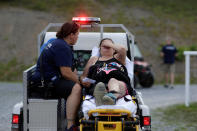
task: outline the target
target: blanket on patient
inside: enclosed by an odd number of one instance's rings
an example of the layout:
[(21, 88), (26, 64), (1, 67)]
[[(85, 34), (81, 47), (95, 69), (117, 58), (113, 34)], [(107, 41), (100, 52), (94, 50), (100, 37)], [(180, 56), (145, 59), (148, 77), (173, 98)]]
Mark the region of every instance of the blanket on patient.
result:
[(132, 101), (132, 99), (130, 95), (127, 95), (125, 96), (127, 100), (128, 100), (130, 101), (125, 101), (125, 98), (124, 97), (119, 99), (116, 101), (116, 105), (106, 105), (96, 106), (95, 102), (95, 98), (93, 96), (87, 95), (85, 98), (84, 102), (83, 100), (82, 109), (83, 113), (85, 118), (88, 119), (89, 119), (88, 113), (90, 110), (97, 109), (122, 109), (129, 110), (134, 118), (137, 110), (137, 106), (136, 103)]

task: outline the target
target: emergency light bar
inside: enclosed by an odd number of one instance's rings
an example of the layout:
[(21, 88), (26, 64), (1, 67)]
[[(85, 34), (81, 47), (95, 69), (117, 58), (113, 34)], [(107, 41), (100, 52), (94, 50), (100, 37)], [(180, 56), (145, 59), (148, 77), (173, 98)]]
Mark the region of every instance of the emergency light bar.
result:
[(94, 23), (100, 23), (101, 21), (101, 19), (97, 17), (74, 17), (73, 16), (72, 21), (77, 22), (81, 24)]

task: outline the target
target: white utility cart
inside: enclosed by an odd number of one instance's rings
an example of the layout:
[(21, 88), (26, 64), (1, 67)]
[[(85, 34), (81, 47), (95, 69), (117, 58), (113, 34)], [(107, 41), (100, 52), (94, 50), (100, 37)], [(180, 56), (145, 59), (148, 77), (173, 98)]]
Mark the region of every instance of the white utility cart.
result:
[[(33, 98), (29, 97), (29, 85), (31, 80), (31, 76), (35, 71), (36, 64), (23, 72), (23, 101), (15, 105), (12, 113), (13, 117), (11, 130), (14, 131), (64, 131), (66, 126), (65, 109), (65, 102), (63, 99), (59, 100), (57, 99)], [(133, 88), (133, 72), (134, 50), (134, 36), (129, 31), (123, 24), (100, 24), (100, 18), (90, 17), (83, 17), (85, 18), (78, 17), (74, 17), (73, 20), (79, 22), (83, 23), (80, 27), (81, 29), (77, 43), (73, 46), (74, 54), (75, 59), (79, 62), (78, 73), (79, 75), (82, 74), (83, 69), (87, 61), (91, 55), (91, 52), (94, 47), (98, 45), (101, 39), (107, 37), (112, 39), (116, 43), (122, 44), (126, 47), (127, 51), (127, 56), (131, 61), (129, 69), (129, 76), (131, 80), (131, 84)], [(151, 130), (151, 125), (149, 109), (144, 103), (140, 92), (136, 92), (136, 96), (138, 108), (138, 115), (140, 127), (140, 130)], [(40, 55), (40, 47), (50, 39), (52, 38), (56, 38), (56, 28), (61, 27), (63, 23), (50, 23), (38, 36), (38, 55)]]

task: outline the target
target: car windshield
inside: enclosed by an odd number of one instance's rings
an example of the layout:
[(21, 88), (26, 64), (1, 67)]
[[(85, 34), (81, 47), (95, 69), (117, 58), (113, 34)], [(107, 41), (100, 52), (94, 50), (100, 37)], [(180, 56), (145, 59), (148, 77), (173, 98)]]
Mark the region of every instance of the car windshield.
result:
[(135, 43), (134, 45), (134, 57), (140, 57), (141, 59), (142, 55), (137, 45)]

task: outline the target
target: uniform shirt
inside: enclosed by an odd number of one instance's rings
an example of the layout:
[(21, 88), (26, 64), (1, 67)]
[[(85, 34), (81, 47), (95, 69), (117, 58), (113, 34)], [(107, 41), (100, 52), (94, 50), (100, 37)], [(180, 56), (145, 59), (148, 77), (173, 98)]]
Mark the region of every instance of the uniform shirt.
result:
[(164, 47), (163, 45), (162, 51), (164, 55), (164, 63), (171, 64), (173, 64), (175, 60), (175, 55), (177, 52), (177, 50), (175, 46), (171, 45), (165, 45)]
[(42, 58), (42, 71), (44, 75), (44, 79), (47, 81), (53, 81), (61, 77), (60, 67), (62, 66), (66, 67), (70, 67), (72, 68), (74, 56), (73, 58), (73, 52), (71, 46), (66, 43), (63, 39), (55, 39), (53, 42), (48, 44), (43, 51), (38, 60), (36, 68), (36, 72), (33, 78), (35, 80), (40, 80), (41, 74), (41, 69), (40, 71), (41, 65), (41, 56)]
[(41, 46), (40, 51), (40, 55), (44, 49), (48, 44), (53, 42), (55, 39), (56, 38), (52, 38), (50, 39), (45, 43)]

